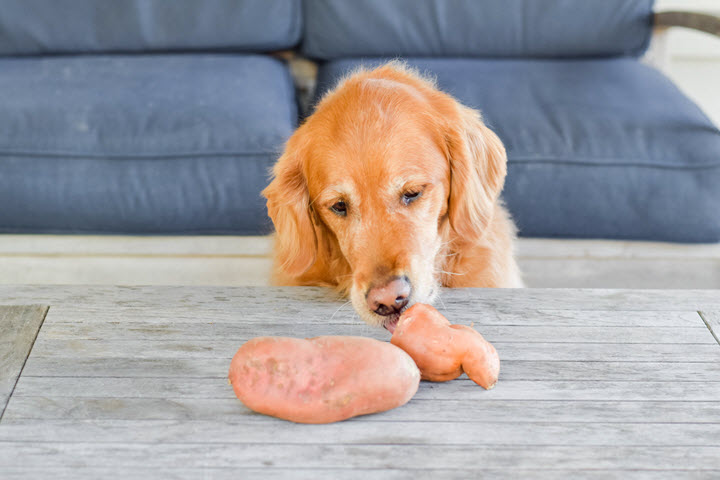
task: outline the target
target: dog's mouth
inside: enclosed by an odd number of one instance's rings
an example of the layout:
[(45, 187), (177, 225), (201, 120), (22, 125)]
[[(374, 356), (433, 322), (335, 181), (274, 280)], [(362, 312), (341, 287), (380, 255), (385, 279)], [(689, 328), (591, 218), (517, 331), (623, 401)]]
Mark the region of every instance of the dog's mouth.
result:
[[(395, 328), (397, 327), (397, 323), (400, 319), (401, 312), (397, 312), (387, 316), (383, 322), (383, 327), (391, 334), (395, 333)], [(401, 310), (405, 312), (405, 309)]]
[(392, 334), (393, 334), (397, 326), (400, 317), (400, 313), (394, 313), (394, 314), (387, 316), (383, 322), (383, 327), (388, 330)]
[(411, 298), (409, 302), (398, 311), (384, 317), (382, 322), (382, 326), (392, 334), (393, 334), (396, 328), (400, 318), (404, 312), (414, 304), (416, 300)]

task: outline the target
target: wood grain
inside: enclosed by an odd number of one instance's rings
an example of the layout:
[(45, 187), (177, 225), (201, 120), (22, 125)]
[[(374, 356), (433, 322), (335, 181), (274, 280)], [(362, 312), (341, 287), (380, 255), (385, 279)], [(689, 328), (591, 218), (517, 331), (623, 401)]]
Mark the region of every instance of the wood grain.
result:
[(456, 469), (471, 462), (471, 470), (477, 471), (479, 466), (489, 469), (542, 469), (561, 466), (567, 469), (611, 468), (642, 469), (685, 469), (689, 470), (720, 469), (720, 447), (700, 446), (693, 448), (665, 446), (620, 446), (609, 444), (590, 446), (543, 445), (530, 448), (526, 445), (445, 445), (440, 451), (433, 445), (397, 443), (398, 437), (386, 434), (379, 437), (367, 436), (367, 443), (338, 445), (334, 444), (317, 445), (313, 444), (273, 445), (244, 443), (159, 443), (48, 442), (0, 444), (0, 467), (21, 467), (24, 460), (34, 465), (62, 468), (82, 467), (159, 468), (183, 465), (187, 468), (199, 468), (208, 466), (244, 468), (387, 468), (416, 470), (421, 468)]
[[(334, 292), (324, 288), (304, 287), (255, 287), (101, 286), (12, 286), (0, 285), (0, 305), (37, 304), (72, 307), (80, 309), (90, 304), (96, 312), (104, 312), (109, 315), (122, 309), (128, 311), (161, 312), (166, 308), (185, 307), (184, 315), (203, 319), (207, 312), (221, 308), (241, 314), (245, 308), (265, 309), (269, 321), (273, 321), (272, 313), (294, 313), (299, 321), (305, 317), (331, 314), (345, 302)], [(663, 311), (669, 312), (707, 310), (720, 310), (720, 297), (717, 290), (629, 290), (585, 289), (443, 289), (437, 304), (442, 309), (444, 304), (450, 311), (460, 311), (468, 319), (487, 310), (528, 314), (537, 309), (548, 310)]]
[[(43, 336), (35, 341), (33, 361), (43, 358), (103, 359), (124, 358), (131, 352), (134, 359), (180, 359), (223, 358), (229, 360), (240, 346), (244, 339), (232, 338), (203, 338), (172, 341), (145, 339), (119, 341), (103, 339), (92, 340), (68, 338), (50, 338)], [(720, 349), (711, 343), (703, 344), (693, 344), (691, 348), (684, 344), (665, 343), (661, 344), (645, 343), (563, 343), (559, 346), (557, 342), (533, 343), (531, 349), (524, 342), (494, 342), (495, 347), (502, 355), (503, 360), (576, 361), (618, 361), (631, 362), (638, 361), (689, 362), (720, 362)], [(390, 336), (379, 331), (374, 335), (368, 335), (385, 341)]]
[[(362, 418), (364, 422), (408, 421), (481, 422), (521, 423), (526, 422), (567, 423), (691, 423), (705, 418), (707, 422), (720, 417), (720, 401), (618, 400), (539, 400), (517, 399), (482, 399), (482, 408), (468, 408), (466, 399), (430, 399), (415, 398), (405, 407)], [(14, 396), (12, 410), (5, 415), (5, 426), (18, 425), (14, 432), (30, 435), (26, 427), (34, 424), (33, 420), (158, 420), (236, 422), (267, 421), (265, 417), (259, 416), (245, 407), (235, 398), (191, 398), (166, 396), (162, 398), (114, 397), (38, 396)], [(16, 433), (2, 435), (0, 429), (0, 438), (11, 439)]]
[[(203, 467), (136, 467), (126, 466), (122, 468), (129, 478), (140, 479), (195, 480), (199, 478), (219, 480), (237, 480), (241, 476), (243, 480), (274, 480), (291, 478), (297, 480), (390, 480), (466, 480), (470, 478), (491, 478), (497, 480), (516, 480), (520, 478), (536, 478), (540, 476), (545, 480), (569, 479), (586, 480), (624, 480), (630, 478), (634, 480), (677, 480), (681, 478), (691, 478), (695, 480), (717, 480), (720, 470), (704, 470), (676, 468), (664, 470), (651, 467), (640, 469), (635, 468), (589, 469), (537, 468), (491, 468), (473, 465), (453, 468), (396, 468), (389, 462), (382, 468), (319, 468), (281, 467), (266, 465), (261, 468), (222, 467), (211, 465)], [(67, 468), (26, 466), (19, 468), (6, 468), (2, 470), (5, 480), (26, 480), (30, 478), (52, 478), (56, 480), (96, 480), (100, 478), (115, 478), (119, 468), (83, 467)]]
[(333, 292), (318, 288), (96, 287), (0, 287), (0, 302), (28, 303), (32, 299), (51, 305), (0, 425), (0, 478), (96, 478), (110, 475), (134, 478), (459, 478), (717, 478), (720, 468), (720, 347), (710, 331), (717, 326), (720, 298), (716, 291), (566, 290), (446, 290), (437, 305), (454, 323), (471, 324), (497, 345), (502, 361), (500, 383), (488, 392), (464, 377), (442, 384), (422, 382), (417, 395), (404, 407), (331, 425), (298, 425), (253, 413), (238, 402), (225, 378), (230, 359), (242, 342), (257, 335), (310, 336), (332, 334), (357, 334), (388, 341), (389, 333), (363, 325), (348, 305)]
[[(718, 382), (692, 381), (674, 383), (664, 382), (575, 380), (571, 381), (543, 381), (511, 380), (503, 381), (490, 391), (485, 391), (465, 377), (449, 382), (438, 384), (423, 381), (414, 399), (446, 400), (462, 399), (470, 404), (491, 399), (514, 400), (568, 400), (693, 401), (711, 401), (720, 398), (720, 371)], [(225, 378), (187, 377), (183, 379), (160, 377), (39, 377), (23, 376), (17, 384), (14, 396), (43, 396), (52, 391), (52, 397), (162, 398), (212, 398), (216, 399), (233, 398), (233, 393)]]
[(96, 443), (182, 444), (295, 445), (429, 445), (437, 447), (441, 451), (448, 446), (552, 445), (577, 446), (643, 445), (648, 446), (687, 446), (702, 445), (720, 447), (720, 424), (679, 423), (583, 422), (578, 423), (532, 422), (506, 422), (484, 421), (480, 422), (402, 421), (366, 422), (360, 419), (343, 423), (341, 428), (337, 425), (309, 425), (293, 424), (279, 419), (266, 419), (265, 421), (229, 422), (223, 421), (155, 420), (133, 421), (124, 420), (60, 421), (31, 422), (22, 424), (10, 424), (2, 431), (15, 434), (10, 443), (24, 439), (28, 443), (86, 443), (90, 437)]
[[(361, 335), (370, 328), (366, 325), (308, 324), (301, 323), (279, 324), (275, 322), (255, 325), (237, 321), (232, 323), (226, 322), (184, 323), (180, 322), (124, 324), (120, 322), (103, 324), (57, 323), (48, 323), (42, 331), (42, 339), (109, 340), (117, 342), (119, 349), (124, 341), (138, 341), (149, 337), (170, 342), (197, 339), (230, 338), (235, 340), (238, 346), (255, 336), (285, 336), (305, 338), (342, 332), (349, 335)], [(660, 327), (652, 328), (629, 326), (618, 327), (568, 326), (485, 325), (476, 327), (489, 342), (534, 343), (601, 343), (616, 344), (620, 343), (695, 344), (710, 344), (716, 342), (699, 319), (696, 327)], [(373, 333), (388, 341), (391, 336), (384, 331), (378, 330)]]
[[(500, 381), (609, 381), (676, 382), (719, 381), (717, 364), (702, 362), (637, 362), (506, 360), (501, 363)], [(139, 359), (131, 357), (92, 358), (86, 359), (70, 357), (34, 357), (28, 360), (23, 373), (24, 377), (54, 378), (59, 377), (105, 378), (109, 377), (156, 378), (176, 379), (182, 381), (191, 377), (225, 379), (232, 355), (211, 358), (143, 358)]]

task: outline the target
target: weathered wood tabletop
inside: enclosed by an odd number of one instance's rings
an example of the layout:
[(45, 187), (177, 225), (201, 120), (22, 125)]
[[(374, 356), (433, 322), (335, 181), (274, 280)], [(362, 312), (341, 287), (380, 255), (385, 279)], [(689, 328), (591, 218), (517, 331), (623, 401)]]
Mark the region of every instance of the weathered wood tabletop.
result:
[(444, 478), (674, 478), (720, 478), (720, 291), (531, 290), (445, 290), (437, 306), (455, 323), (471, 323), (496, 346), (502, 361), (500, 381), (494, 390), (486, 391), (464, 378), (441, 384), (423, 382), (414, 399), (399, 409), (328, 425), (300, 425), (251, 413), (235, 397), (226, 377), (231, 357), (244, 341), (258, 335), (308, 336), (331, 334), (363, 335), (388, 340), (389, 333), (365, 326), (345, 303), (327, 290), (304, 288), (92, 287), (0, 287), (0, 478), (235, 478)]

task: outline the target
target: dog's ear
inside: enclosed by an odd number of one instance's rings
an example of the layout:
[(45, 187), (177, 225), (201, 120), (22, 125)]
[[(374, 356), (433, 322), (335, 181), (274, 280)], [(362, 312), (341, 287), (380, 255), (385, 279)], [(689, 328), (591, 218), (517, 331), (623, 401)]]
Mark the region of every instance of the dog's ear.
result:
[(293, 145), (292, 138), (285, 151), (273, 168), (273, 181), (261, 192), (267, 199), (268, 212), (274, 224), (276, 232), (276, 240), (275, 251), (277, 266), (286, 274), (291, 277), (300, 276), (310, 268), (316, 260), (317, 252), (317, 239), (313, 223), (307, 181), (303, 171), (302, 152)]
[(457, 117), (447, 128), (446, 138), (450, 168), (450, 189), (448, 211), (450, 225), (460, 238), (471, 240), (477, 240), (483, 235), (492, 218), (495, 209), (494, 205), (498, 198), (503, 187), (507, 169), (506, 151), (500, 139), (484, 124), (478, 111), (457, 104)]

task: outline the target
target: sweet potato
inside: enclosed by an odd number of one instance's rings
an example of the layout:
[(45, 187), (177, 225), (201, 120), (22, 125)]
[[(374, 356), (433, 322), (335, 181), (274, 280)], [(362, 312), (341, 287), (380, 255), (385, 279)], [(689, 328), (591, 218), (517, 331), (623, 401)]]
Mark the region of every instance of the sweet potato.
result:
[(465, 372), (470, 379), (486, 389), (492, 388), (497, 382), (499, 371), (499, 358), (495, 348), (474, 329), (464, 325), (451, 325), (449, 321), (433, 307), (425, 304), (415, 304), (402, 314), (391, 338), (391, 343), (406, 351), (413, 359), (419, 368), (423, 379), (440, 382), (454, 379)]
[(330, 423), (361, 415), (388, 410), (404, 404), (418, 391), (420, 372), (408, 354), (391, 344), (368, 338), (347, 336), (321, 336), (308, 339), (280, 337), (260, 337), (252, 339), (240, 347), (230, 364), (229, 379), (237, 396), (248, 408), (261, 413), (300, 423)]

